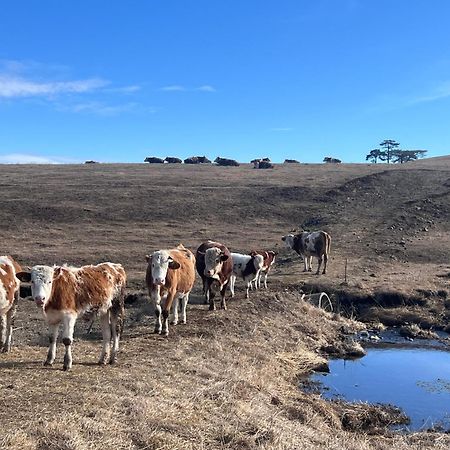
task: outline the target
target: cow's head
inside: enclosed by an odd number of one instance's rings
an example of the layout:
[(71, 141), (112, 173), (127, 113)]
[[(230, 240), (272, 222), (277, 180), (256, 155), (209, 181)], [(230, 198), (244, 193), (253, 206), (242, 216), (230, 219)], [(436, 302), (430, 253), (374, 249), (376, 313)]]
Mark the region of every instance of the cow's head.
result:
[(287, 247), (292, 249), (294, 245), (294, 241), (295, 235), (293, 234), (289, 234), (282, 237), (282, 241), (285, 242), (285, 243)]
[(225, 254), (220, 248), (216, 247), (212, 247), (207, 249), (205, 253), (205, 268), (204, 272), (205, 276), (212, 277), (220, 272), (224, 261), (228, 260), (229, 256)]
[(55, 272), (55, 267), (40, 265), (35, 266), (29, 271), (18, 272), (16, 275), (18, 279), (24, 282), (31, 282), (31, 288), (32, 296), (37, 306), (44, 308), (51, 296), (53, 283)]
[(150, 256), (147, 255), (146, 258), (148, 263), (151, 267), (151, 272), (152, 280), (155, 285), (165, 285), (166, 279), (168, 269), (176, 270), (180, 268), (180, 264), (174, 260), (170, 255), (168, 251), (164, 250), (160, 250), (155, 252)]

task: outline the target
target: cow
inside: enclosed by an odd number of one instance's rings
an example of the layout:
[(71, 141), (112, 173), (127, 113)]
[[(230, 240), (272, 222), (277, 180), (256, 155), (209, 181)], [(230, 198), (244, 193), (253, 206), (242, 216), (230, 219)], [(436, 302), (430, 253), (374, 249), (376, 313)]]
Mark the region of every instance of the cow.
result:
[(199, 163), (204, 164), (211, 164), (211, 161), (205, 156), (198, 156), (196, 157)]
[(145, 162), (152, 164), (164, 164), (164, 160), (162, 158), (154, 157), (146, 157), (144, 161)]
[(12, 334), (12, 328), (16, 311), (16, 307), (20, 294), (20, 283), (15, 274), (22, 271), (21, 266), (10, 256), (0, 256), (0, 346), (2, 352), (9, 352), (11, 348)]
[(225, 158), (217, 157), (214, 161), (217, 165), (222, 166), (239, 166), (239, 163), (235, 160)]
[(271, 163), (266, 161), (261, 160), (259, 163), (255, 164), (254, 168), (261, 169), (273, 169), (274, 167), (275, 166)]
[(289, 164), (299, 164), (299, 161), (294, 159), (285, 159), (284, 163)]
[[(275, 258), (277, 253), (273, 251), (266, 251), (254, 250), (250, 252), (250, 255), (254, 255), (258, 254), (263, 256), (263, 265), (261, 269), (255, 282), (255, 288), (259, 289), (261, 285), (261, 278), (264, 273), (264, 286), (267, 290), (267, 278), (270, 271), (272, 267), (275, 262)], [(250, 287), (252, 288), (252, 284)]]
[(218, 287), (221, 295), (221, 308), (226, 310), (225, 294), (233, 269), (233, 263), (231, 254), (227, 247), (220, 243), (212, 241), (208, 241), (201, 244), (196, 251), (196, 269), (203, 282), (203, 293), (205, 296), (205, 303), (209, 303), (209, 310), (215, 310), (215, 305), (214, 301), (215, 293), (215, 288)]
[(192, 157), (184, 159), (184, 163), (187, 164), (198, 164), (200, 163), (198, 159), (198, 157)]
[(249, 298), (249, 290), (252, 282), (256, 282), (264, 263), (264, 256), (257, 254), (248, 255), (237, 253), (231, 253), (233, 264), (233, 270), (230, 279), (230, 286), (231, 296), (234, 297), (235, 293), (234, 289), (236, 278), (242, 278), (246, 284), (246, 294), (245, 298)]
[(166, 157), (164, 160), (164, 162), (166, 162), (170, 164), (175, 164), (182, 163), (182, 160), (180, 158), (174, 157)]
[(330, 157), (325, 157), (323, 160), (323, 162), (328, 163), (338, 164), (342, 162), (341, 160), (336, 158)]
[[(159, 250), (150, 255), (146, 256), (148, 264), (146, 274), (146, 282), (150, 297), (154, 305), (155, 310), (156, 322), (154, 332), (160, 334), (167, 336), (169, 332), (168, 325), (168, 320), (171, 306), (173, 305), (174, 318), (172, 324), (175, 325), (178, 323), (178, 303), (180, 298), (182, 302), (181, 317), (181, 323), (186, 323), (186, 308), (191, 290), (192, 290), (195, 280), (195, 258), (192, 252), (180, 244), (175, 248), (167, 250)], [(161, 300), (164, 299), (163, 307), (161, 307)], [(162, 313), (163, 319), (161, 324), (161, 315)]]
[(44, 365), (51, 366), (56, 358), (56, 345), (60, 323), (63, 322), (63, 342), (65, 346), (65, 352), (63, 370), (70, 370), (72, 366), (72, 347), (74, 328), (77, 318), (86, 312), (96, 311), (100, 318), (102, 328), (103, 344), (99, 365), (105, 365), (109, 358), (109, 364), (114, 364), (117, 360), (120, 336), (123, 328), (124, 308), (124, 292), (126, 281), (126, 273), (120, 264), (107, 262), (94, 265), (89, 265), (80, 267), (35, 265), (28, 271), (23, 271), (15, 274), (22, 282), (31, 282), (32, 296), (37, 306), (41, 308), (49, 327), (50, 334), (49, 339), (50, 343), (47, 356)]
[(330, 250), (331, 238), (329, 234), (323, 231), (308, 232), (304, 231), (297, 234), (289, 234), (281, 238), (287, 246), (299, 254), (304, 260), (304, 272), (308, 271), (312, 271), (312, 256), (318, 257), (318, 266), (316, 274), (319, 275), (321, 266), (323, 259), (324, 263), (323, 274), (326, 274), (327, 264)]

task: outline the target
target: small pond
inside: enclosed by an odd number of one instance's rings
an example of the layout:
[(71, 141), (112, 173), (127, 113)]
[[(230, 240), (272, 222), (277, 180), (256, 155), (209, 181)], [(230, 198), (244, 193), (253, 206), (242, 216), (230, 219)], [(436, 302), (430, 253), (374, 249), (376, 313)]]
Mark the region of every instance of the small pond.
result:
[(388, 403), (399, 407), (410, 417), (411, 423), (404, 429), (411, 430), (417, 430), (428, 429), (434, 426), (439, 426), (446, 430), (450, 430), (450, 352), (427, 348), (369, 348), (365, 357), (355, 360), (331, 360), (329, 364), (330, 374), (313, 374), (312, 381), (320, 383), (322, 395), (327, 399), (340, 398), (351, 402), (360, 401), (372, 403)]

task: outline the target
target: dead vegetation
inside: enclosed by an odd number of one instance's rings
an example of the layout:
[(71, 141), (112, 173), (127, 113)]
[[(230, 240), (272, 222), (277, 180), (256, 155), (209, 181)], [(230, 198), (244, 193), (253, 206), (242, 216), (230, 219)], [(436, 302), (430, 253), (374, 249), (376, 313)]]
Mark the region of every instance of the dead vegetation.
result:
[[(80, 265), (108, 260), (124, 263), (130, 279), (125, 333), (117, 366), (104, 368), (95, 366), (100, 336), (97, 324), (89, 336), (80, 322), (74, 348), (74, 370), (70, 373), (42, 366), (48, 340), (43, 320), (32, 302), (22, 301), (18, 307), (13, 352), (0, 356), (0, 422), (3, 426), (0, 448), (52, 450), (137, 449), (373, 449), (448, 449), (450, 436), (440, 433), (393, 434), (385, 426), (404, 420), (395, 410), (366, 405), (324, 401), (318, 394), (308, 394), (297, 389), (301, 376), (312, 370), (327, 370), (327, 357), (348, 355), (360, 351), (352, 334), (365, 325), (318, 309), (301, 300), (300, 289), (314, 288), (333, 293), (347, 316), (373, 322), (415, 324), (424, 330), (449, 323), (450, 311), (444, 292), (448, 292), (448, 261), (450, 210), (448, 196), (450, 160), (429, 161), (394, 167), (362, 165), (282, 165), (269, 172), (253, 171), (250, 166), (231, 168), (168, 165), (163, 167), (140, 165), (0, 166), (2, 253), (14, 255), (23, 265), (65, 263)], [(178, 325), (168, 340), (152, 334), (153, 322), (143, 286), (146, 253), (182, 242), (192, 250), (208, 237), (223, 241), (234, 251), (247, 251), (257, 246), (281, 252), (269, 283), (269, 292), (251, 293), (249, 301), (238, 298), (229, 302), (229, 311), (208, 312), (200, 302), (198, 288), (188, 309), (187, 325)], [(294, 227), (301, 225), (328, 230), (333, 238), (329, 274), (324, 278), (302, 273), (299, 258), (281, 247), (280, 237)], [(342, 286), (345, 259), (349, 268), (348, 286)]]

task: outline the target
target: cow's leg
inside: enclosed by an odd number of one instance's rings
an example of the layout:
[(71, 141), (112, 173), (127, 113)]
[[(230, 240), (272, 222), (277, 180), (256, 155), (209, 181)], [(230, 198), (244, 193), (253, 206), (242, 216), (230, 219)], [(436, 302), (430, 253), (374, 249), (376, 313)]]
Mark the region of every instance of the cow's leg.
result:
[(190, 293), (188, 292), (182, 297), (181, 302), (181, 323), (186, 324), (186, 311)]
[(77, 318), (76, 314), (66, 314), (63, 319), (63, 342), (65, 346), (65, 353), (64, 357), (63, 370), (70, 370), (72, 367), (72, 351), (71, 347), (73, 342), (73, 336), (75, 323)]
[(47, 357), (44, 363), (45, 366), (51, 366), (53, 363), (55, 359), (56, 355), (56, 351), (57, 339), (59, 332), (59, 323), (55, 324), (49, 324), (49, 346), (48, 350)]
[[(176, 297), (176, 292), (168, 292), (167, 297), (162, 310), (162, 315), (163, 317), (161, 334), (168, 336), (169, 332), (169, 327), (168, 329), (169, 321), (169, 315), (171, 307), (174, 302), (174, 298)], [(176, 309), (178, 309), (178, 300), (176, 303)], [(176, 311), (177, 317), (177, 322), (178, 320), (178, 310)]]
[(312, 271), (312, 261), (313, 257), (312, 256), (308, 256), (307, 259), (307, 264), (309, 273), (310, 272)]
[(316, 273), (316, 275), (319, 275), (320, 274), (320, 270), (322, 263), (322, 256), (319, 256), (318, 259), (318, 267)]
[(305, 256), (303, 258), (304, 265), (304, 269), (303, 272), (307, 272), (308, 270), (308, 258), (309, 257)]
[(2, 348), (3, 348), (5, 344), (6, 334), (6, 325), (7, 321), (6, 314), (2, 314), (1, 316), (0, 314), (0, 344)]
[(326, 254), (323, 255), (324, 263), (323, 274), (326, 274), (327, 265), (328, 259), (328, 255)]
[(248, 299), (249, 297), (249, 292), (251, 281), (249, 281), (248, 283), (247, 281), (246, 290), (246, 294), (245, 298)]
[(178, 315), (179, 299), (178, 295), (176, 295), (173, 301), (173, 318), (172, 325), (177, 325), (178, 323)]
[(223, 286), (220, 291), (221, 297), (221, 309), (227, 310), (225, 295), (226, 291), (229, 281), (227, 281)]
[(6, 315), (6, 334), (4, 344), (2, 348), (2, 352), (9, 352), (11, 348), (12, 334), (12, 329), (14, 321), (14, 319), (16, 311), (16, 304), (14, 303), (12, 307), (9, 310)]
[(214, 294), (212, 291), (212, 283), (210, 279), (208, 278), (207, 277), (206, 284), (206, 295), (207, 303), (209, 303), (209, 310), (211, 311), (215, 310)]
[(98, 364), (102, 365), (106, 364), (110, 355), (111, 341), (111, 334), (110, 313), (108, 309), (106, 312), (102, 311), (99, 314), (100, 322), (101, 326), (103, 343), (102, 344), (102, 351), (99, 359)]
[(264, 273), (264, 285), (265, 289), (268, 289), (267, 284), (268, 271), (267, 271), (265, 272)]
[(159, 286), (157, 286), (153, 288), (153, 289), (150, 296), (154, 305), (155, 315), (156, 319), (154, 331), (155, 333), (160, 334), (162, 325), (161, 324), (161, 311), (162, 313), (161, 302), (160, 290)]
[(206, 277), (202, 275), (201, 277), (202, 279), (202, 285), (203, 283), (202, 290), (203, 294), (205, 298), (204, 299), (204, 304), (208, 304), (209, 302), (209, 301), (207, 290), (208, 292), (207, 283)]
[(235, 287), (236, 275), (232, 274), (230, 277), (230, 287), (231, 297), (234, 297), (235, 295)]
[(110, 311), (111, 332), (112, 336), (112, 349), (109, 362), (110, 364), (114, 364), (117, 360), (117, 355), (119, 351), (119, 344), (120, 338), (123, 330), (124, 312), (124, 288), (122, 288), (121, 292), (114, 302)]

